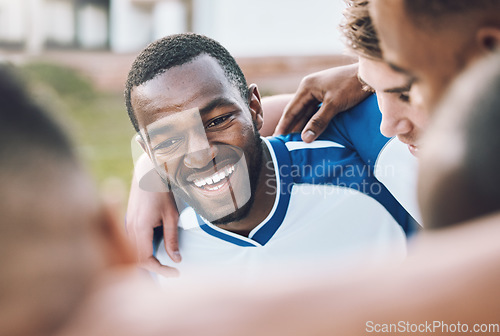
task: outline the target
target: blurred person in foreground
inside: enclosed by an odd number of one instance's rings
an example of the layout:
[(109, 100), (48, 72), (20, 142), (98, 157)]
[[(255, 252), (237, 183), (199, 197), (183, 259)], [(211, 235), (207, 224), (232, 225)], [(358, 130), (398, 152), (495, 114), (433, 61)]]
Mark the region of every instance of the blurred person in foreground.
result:
[[(271, 264), (272, 271), (291, 269), (327, 266), (341, 271), (346, 267), (370, 267), (386, 260), (401, 260), (405, 253), (405, 236), (414, 230), (415, 222), (386, 188), (376, 178), (377, 171), (393, 174), (398, 169), (390, 140), (379, 133), (380, 116), (375, 97), (371, 95), (363, 102), (335, 120), (316, 143), (310, 144), (302, 142), (298, 134), (279, 137), (260, 138), (263, 111), (258, 90), (255, 84), (248, 85), (233, 57), (217, 42), (201, 35), (187, 33), (169, 36), (156, 41), (143, 50), (134, 62), (128, 77), (125, 97), (130, 118), (139, 135), (139, 141), (165, 183), (179, 202), (183, 201), (190, 206), (181, 213), (180, 243), (184, 258), (178, 266), (182, 274), (206, 274), (223, 271), (245, 273)], [(167, 256), (160, 253), (159, 258), (164, 264), (172, 265)]]
[(79, 304), (91, 290), (95, 276), (111, 265), (123, 265), (132, 264), (132, 255), (124, 237), (105, 208), (99, 204), (91, 182), (85, 173), (65, 135), (60, 130), (25, 93), (12, 69), (5, 65), (0, 65), (0, 186), (0, 211), (1, 215), (0, 254), (1, 275), (0, 290), (0, 335), (49, 335), (74, 313)]

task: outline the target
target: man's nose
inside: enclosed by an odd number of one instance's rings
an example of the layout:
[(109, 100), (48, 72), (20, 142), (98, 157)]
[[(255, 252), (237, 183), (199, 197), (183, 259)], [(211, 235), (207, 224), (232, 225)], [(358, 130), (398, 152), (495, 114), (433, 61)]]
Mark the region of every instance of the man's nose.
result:
[(383, 135), (390, 138), (399, 135), (407, 134), (413, 129), (411, 121), (405, 118), (401, 118), (397, 116), (389, 115), (385, 114), (387, 115), (383, 115), (381, 124), (380, 126), (380, 130)]
[(206, 138), (207, 137), (195, 137), (194, 139), (190, 139), (189, 142), (188, 150), (184, 157), (184, 163), (186, 167), (195, 169), (204, 168), (214, 159), (217, 154), (217, 150), (215, 146), (210, 145)]
[(382, 114), (382, 118), (380, 128), (381, 133), (386, 137), (393, 137), (399, 134), (404, 134), (409, 133), (412, 129), (412, 124), (410, 120), (401, 111), (399, 106), (390, 101), (388, 101), (381, 95), (377, 96), (378, 100), (379, 107)]

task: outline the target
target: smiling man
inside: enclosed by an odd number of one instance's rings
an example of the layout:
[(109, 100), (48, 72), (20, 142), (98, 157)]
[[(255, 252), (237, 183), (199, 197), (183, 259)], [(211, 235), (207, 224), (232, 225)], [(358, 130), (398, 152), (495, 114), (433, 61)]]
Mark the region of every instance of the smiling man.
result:
[[(126, 96), (129, 115), (139, 134), (140, 141), (163, 181), (172, 191), (178, 204), (184, 202), (190, 206), (181, 213), (179, 239), (183, 261), (175, 267), (185, 274), (199, 274), (200, 270), (242, 267), (252, 270), (271, 263), (304, 262), (330, 263), (331, 269), (352, 267), (402, 258), (405, 254), (405, 235), (414, 229), (414, 221), (389, 192), (374, 176), (375, 169), (394, 169), (388, 161), (384, 166), (376, 166), (390, 140), (379, 133), (380, 116), (374, 95), (333, 123), (316, 143), (308, 144), (302, 142), (299, 133), (277, 138), (260, 138), (258, 130), (262, 127), (263, 114), (257, 85), (247, 86), (245, 78), (231, 55), (215, 41), (197, 34), (179, 34), (160, 39), (149, 46), (138, 56), (131, 69), (127, 83)], [(163, 263), (172, 264), (162, 249), (158, 256)]]
[[(175, 194), (189, 204), (202, 216), (215, 224), (236, 223), (245, 217), (253, 203), (262, 160), (262, 148), (261, 141), (254, 129), (242, 129), (246, 122), (239, 123), (234, 119), (247, 117), (243, 115), (238, 116), (233, 112), (238, 102), (225, 98), (217, 98), (200, 109), (195, 108), (169, 114), (146, 126), (142, 131), (141, 139), (147, 139), (147, 143), (141, 143), (145, 149), (149, 149), (155, 165), (166, 183), (175, 190)], [(161, 95), (174, 83), (178, 82), (177, 78), (159, 76), (157, 81), (164, 80), (158, 87), (158, 92), (144, 94), (139, 87), (133, 96), (133, 103), (141, 104), (144, 100), (158, 101)], [(201, 78), (198, 84), (210, 81), (212, 73), (208, 72), (208, 78)], [(188, 96), (189, 89), (180, 88), (179, 93)], [(232, 127), (226, 132), (222, 132), (230, 123), (241, 127)], [(216, 146), (210, 146), (209, 139), (220, 143)], [(201, 70), (195, 66), (193, 70), (197, 72)], [(205, 126), (201, 116), (207, 121)], [(178, 70), (182, 72), (184, 70), (181, 66)], [(138, 108), (139, 113), (145, 110)], [(264, 195), (259, 200), (265, 200)], [(175, 94), (176, 98), (182, 96)], [(200, 72), (200, 78), (204, 73)]]

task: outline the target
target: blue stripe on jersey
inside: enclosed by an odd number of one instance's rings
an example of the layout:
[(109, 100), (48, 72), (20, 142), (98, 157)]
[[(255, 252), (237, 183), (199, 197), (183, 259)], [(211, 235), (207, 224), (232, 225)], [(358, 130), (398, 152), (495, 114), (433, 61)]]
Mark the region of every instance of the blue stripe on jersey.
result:
[(249, 242), (245, 240), (236, 237), (221, 231), (219, 231), (213, 228), (209, 225), (204, 222), (198, 214), (196, 214), (196, 217), (198, 221), (198, 223), (201, 229), (203, 229), (206, 233), (218, 238), (226, 241), (233, 244), (244, 247), (254, 247), (257, 245), (252, 244)]
[(288, 207), (290, 199), (291, 186), (293, 182), (291, 176), (282, 176), (280, 167), (285, 166), (290, 166), (291, 164), (289, 152), (283, 142), (274, 138), (267, 138), (274, 150), (274, 154), (276, 155), (277, 165), (275, 174), (279, 177), (280, 189), (276, 196), (278, 199), (278, 204), (272, 216), (265, 225), (263, 225), (251, 238), (263, 245), (267, 243), (278, 229), (284, 220)]

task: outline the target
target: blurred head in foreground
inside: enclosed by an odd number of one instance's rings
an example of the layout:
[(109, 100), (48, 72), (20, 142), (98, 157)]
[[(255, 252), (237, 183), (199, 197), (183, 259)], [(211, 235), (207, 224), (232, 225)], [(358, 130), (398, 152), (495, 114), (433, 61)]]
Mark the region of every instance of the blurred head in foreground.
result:
[(72, 315), (89, 290), (92, 280), (103, 270), (113, 264), (125, 263), (131, 260), (125, 241), (108, 214), (99, 204), (91, 182), (76, 158), (68, 140), (61, 130), (29, 97), (11, 69), (4, 65), (0, 65), (0, 261), (1, 268), (0, 287), (0, 335), (50, 335), (61, 326), (68, 317)]
[(500, 94), (500, 53), (496, 52), (473, 65), (455, 81), (435, 111), (435, 117), (424, 138), (419, 179), (419, 199), (424, 221), (428, 227), (443, 227), (465, 221), (500, 210), (500, 158), (499, 154), (500, 144)]

